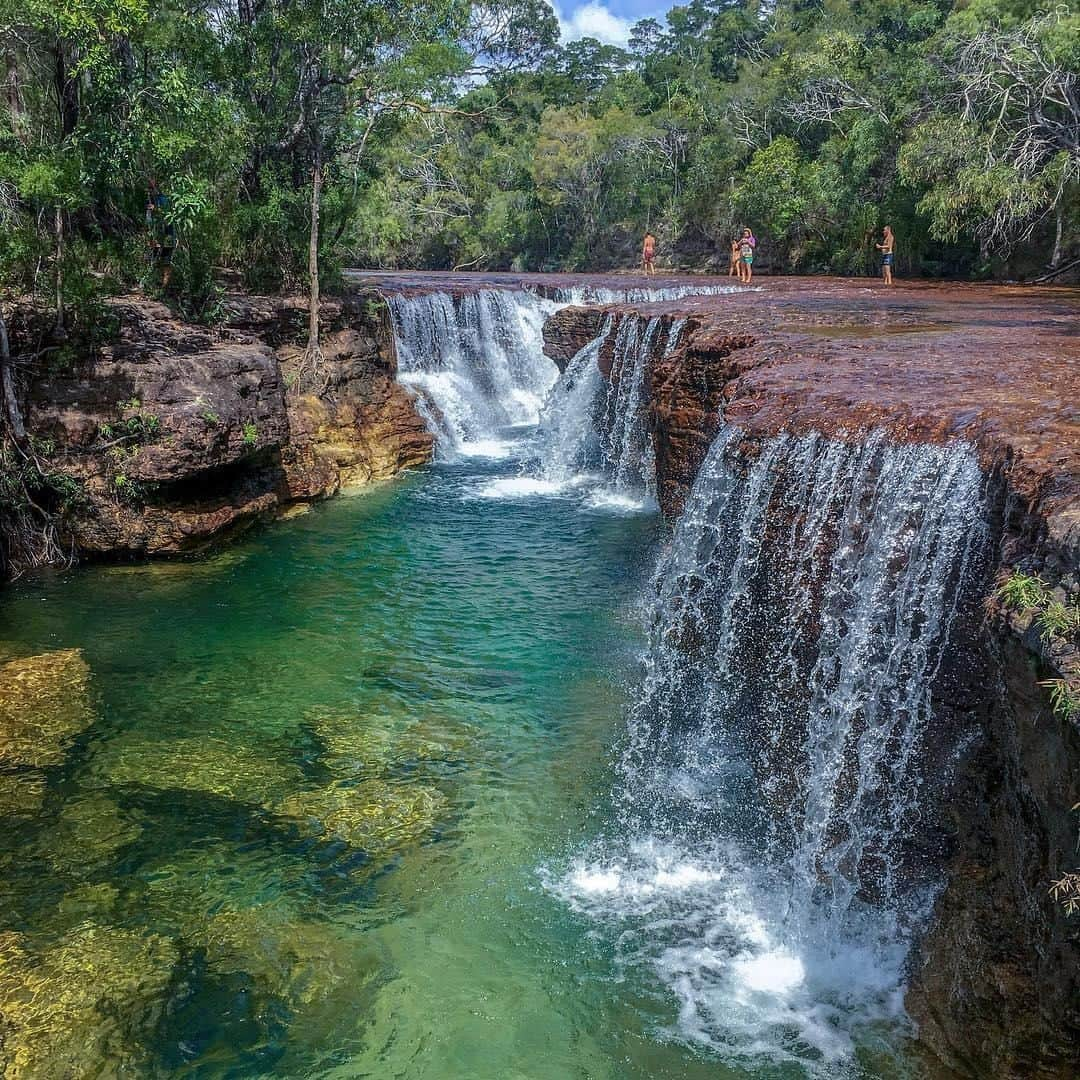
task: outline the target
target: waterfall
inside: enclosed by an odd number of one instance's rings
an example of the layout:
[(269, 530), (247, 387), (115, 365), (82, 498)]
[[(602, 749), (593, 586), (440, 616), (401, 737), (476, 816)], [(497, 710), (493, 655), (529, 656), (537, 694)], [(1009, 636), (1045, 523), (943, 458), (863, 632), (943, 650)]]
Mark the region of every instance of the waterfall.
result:
[(509, 428), (537, 423), (541, 403), (558, 376), (556, 365), (543, 353), (542, 325), (557, 305), (530, 292), (488, 289), (455, 296), (445, 292), (387, 295), (396, 341), (399, 381), (415, 391), (422, 412), (437, 436), (442, 453), (491, 451), (503, 440)]
[(615, 797), (623, 834), (598, 841), (556, 885), (575, 908), (617, 928), (619, 956), (655, 969), (680, 1002), (677, 1037), (704, 1043), (726, 1057), (795, 1061), (808, 1073), (832, 1077), (870, 1023), (885, 1016), (902, 1023), (903, 968), (912, 934), (924, 916), (938, 883), (919, 846), (934, 805), (928, 782), (942, 783), (946, 764), (927, 748), (933, 729), (933, 696), (953, 627), (982, 563), (986, 538), (983, 477), (970, 447), (894, 446), (878, 433), (857, 446), (820, 437), (783, 435), (743, 448), (741, 432), (727, 427), (714, 443), (655, 575), (643, 683), (630, 715)]
[[(598, 473), (614, 496), (656, 499), (655, 460), (646, 411), (648, 402), (647, 371), (649, 361), (662, 358), (677, 346), (685, 319), (671, 320), (662, 345), (658, 343), (665, 320), (659, 316), (646, 319), (633, 316), (608, 316), (598, 335), (573, 357), (548, 399), (542, 417), (541, 472), (550, 482), (565, 484), (591, 472)], [(611, 365), (607, 380), (601, 374), (602, 354), (610, 349)]]
[(700, 295), (720, 295), (739, 291), (741, 287), (732, 285), (708, 285), (682, 284), (663, 286), (614, 288), (587, 285), (553, 289), (550, 294), (556, 302), (566, 305), (585, 305), (665, 302)]
[[(558, 379), (557, 367), (543, 352), (543, 324), (557, 308), (573, 304), (608, 304), (673, 300), (692, 295), (711, 295), (736, 291), (735, 286), (682, 284), (677, 286), (612, 288), (583, 286), (553, 289), (549, 298), (532, 289), (486, 288), (457, 295), (445, 291), (386, 293), (396, 343), (399, 381), (414, 391), (420, 411), (435, 435), (441, 454), (498, 452), (514, 429), (537, 424), (542, 405)], [(617, 446), (605, 446), (605, 453), (624, 456), (615, 466), (620, 491), (632, 485), (632, 472), (638, 470), (637, 484), (649, 487), (636, 459), (641, 448), (629, 449), (625, 439), (641, 439), (635, 418)], [(572, 453), (592, 452), (592, 432)], [(637, 369), (630, 378), (641, 377)]]

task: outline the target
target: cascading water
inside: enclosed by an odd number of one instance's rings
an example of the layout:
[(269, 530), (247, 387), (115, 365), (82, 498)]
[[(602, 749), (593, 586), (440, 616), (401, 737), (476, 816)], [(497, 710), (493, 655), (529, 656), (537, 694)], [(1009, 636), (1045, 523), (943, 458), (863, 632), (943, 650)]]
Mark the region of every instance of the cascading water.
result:
[[(617, 289), (583, 286), (555, 289), (547, 298), (530, 289), (483, 289), (457, 295), (442, 291), (386, 294), (395, 335), (400, 381), (415, 391), (420, 409), (437, 438), (441, 454), (505, 451), (509, 430), (537, 424), (543, 403), (558, 380), (558, 368), (543, 352), (543, 324), (554, 311), (566, 305), (667, 301), (691, 295), (710, 295), (735, 291), (733, 286), (681, 285)], [(628, 470), (635, 467), (628, 457), (622, 464), (622, 487), (630, 483)], [(588, 446), (566, 447), (568, 453), (591, 452), (593, 439), (583, 437)], [(623, 434), (629, 438), (637, 428), (633, 426)], [(556, 448), (553, 468), (559, 467)], [(586, 377), (596, 383), (593, 371)], [(618, 453), (624, 447), (606, 449)], [(545, 464), (545, 477), (552, 472)], [(631, 374), (640, 379), (640, 369)]]
[(957, 613), (980, 566), (985, 539), (983, 478), (969, 447), (893, 446), (878, 434), (854, 446), (816, 436), (778, 436), (740, 454), (741, 433), (729, 427), (715, 441), (655, 576), (643, 686), (631, 713), (615, 798), (621, 835), (601, 838), (555, 886), (573, 906), (613, 930), (622, 960), (652, 965), (680, 1002), (677, 1037), (706, 1045), (731, 1060), (795, 1061), (811, 1075), (840, 1076), (874, 1021), (887, 1017), (902, 1028), (903, 967), (911, 938), (935, 893), (935, 875), (919, 856), (920, 829), (933, 805), (925, 781), (943, 779), (944, 764), (927, 752), (933, 693)]
[(455, 296), (445, 292), (387, 296), (397, 347), (399, 381), (414, 389), (443, 453), (494, 450), (505, 437), (508, 428), (537, 423), (542, 401), (559, 375), (556, 366), (543, 352), (542, 326), (557, 304), (525, 291), (488, 289)]
[(675, 300), (698, 295), (719, 295), (739, 291), (739, 287), (726, 285), (703, 285), (686, 284), (677, 286), (631, 287), (621, 289), (593, 286), (577, 286), (553, 289), (549, 294), (558, 303), (564, 305), (576, 305), (661, 302)]
[[(653, 449), (645, 412), (647, 404), (646, 376), (649, 359), (666, 355), (677, 346), (685, 320), (670, 321), (662, 347), (658, 343), (665, 320), (659, 317), (647, 318), (610, 316), (597, 336), (575, 355), (547, 401), (542, 419), (541, 472), (548, 482), (565, 485), (584, 475), (599, 474), (614, 497), (654, 499), (656, 486)], [(610, 347), (611, 365), (607, 380), (603, 378), (600, 367), (601, 354)]]

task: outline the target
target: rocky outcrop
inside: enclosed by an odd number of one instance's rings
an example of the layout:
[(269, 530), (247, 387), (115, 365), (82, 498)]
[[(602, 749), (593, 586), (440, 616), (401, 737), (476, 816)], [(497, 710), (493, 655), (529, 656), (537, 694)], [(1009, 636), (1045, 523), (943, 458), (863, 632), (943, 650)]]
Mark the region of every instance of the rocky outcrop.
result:
[[(995, 564), (1040, 573), (1062, 600), (1080, 594), (1080, 346), (1074, 332), (1080, 316), (1080, 291), (908, 285), (889, 291), (857, 282), (767, 280), (760, 292), (686, 299), (666, 304), (562, 310), (546, 326), (547, 352), (562, 365), (600, 331), (604, 318), (686, 320), (678, 349), (649, 358), (645, 386), (661, 507), (669, 519), (678, 515), (721, 421), (738, 425), (748, 460), (771, 434), (817, 432), (851, 443), (882, 429), (896, 442), (966, 442), (976, 449), (986, 477)], [(1049, 885), (1076, 866), (1076, 815), (1069, 809), (1080, 800), (1080, 735), (1075, 724), (1054, 715), (1043, 679), (1052, 674), (1080, 678), (1075, 642), (1050, 649), (1029, 623), (990, 606), (988, 618), (971, 620), (971, 640), (955, 644), (941, 677), (937, 727), (924, 750), (939, 765), (952, 755), (942, 818), (927, 826), (925, 851), (946, 881), (930, 929), (916, 949), (907, 1000), (932, 1077), (1074, 1077), (1080, 1042), (1080, 919), (1070, 918), (1049, 893)]]
[(991, 634), (987, 645), (991, 661), (985, 668), (993, 693), (980, 718), (981, 737), (970, 748), (949, 794), (952, 855), (947, 868), (947, 886), (939, 898), (929, 931), (919, 944), (906, 1000), (933, 1076), (1067, 1079), (1074, 1076), (1080, 1042), (1080, 923), (1049, 895), (1049, 884), (1076, 867), (1076, 816), (1069, 809), (1080, 801), (1080, 729), (1053, 715), (1032, 656), (1014, 636)]
[(88, 350), (32, 381), (26, 402), (27, 428), (49, 447), (49, 468), (75, 482), (79, 495), (63, 520), (65, 542), (85, 557), (168, 555), (193, 550), (300, 502), (327, 497), (344, 485), (380, 480), (431, 458), (432, 441), (408, 394), (395, 382), (396, 362), (378, 298), (364, 295), (325, 305), (324, 364), (318, 376), (319, 392), (300, 396), (287, 389), (297, 378), (305, 311), (302, 302), (282, 298), (230, 296), (223, 325), (213, 330), (180, 321), (163, 305), (141, 298), (124, 298), (109, 304), (119, 328), (114, 340), (101, 348)]

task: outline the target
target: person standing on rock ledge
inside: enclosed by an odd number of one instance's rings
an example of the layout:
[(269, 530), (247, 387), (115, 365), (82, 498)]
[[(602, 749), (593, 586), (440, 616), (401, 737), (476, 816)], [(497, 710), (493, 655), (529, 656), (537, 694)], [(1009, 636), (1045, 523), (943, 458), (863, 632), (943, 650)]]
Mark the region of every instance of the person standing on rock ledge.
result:
[(749, 227), (742, 229), (742, 234), (738, 242), (741, 258), (739, 279), (745, 284), (749, 284), (752, 278), (752, 269), (756, 244), (756, 239)]
[(655, 275), (655, 266), (654, 262), (655, 258), (656, 238), (650, 231), (647, 231), (644, 238), (642, 253), (642, 260), (644, 272), (648, 275)]
[(883, 231), (883, 241), (875, 245), (882, 252), (882, 272), (884, 284), (888, 286), (893, 286), (892, 268), (895, 242), (893, 232), (890, 225), (885, 225)]
[(172, 258), (176, 243), (176, 234), (174, 225), (168, 220), (169, 200), (160, 190), (155, 176), (148, 180), (148, 193), (146, 207), (146, 224), (150, 234), (152, 263), (161, 270), (161, 286), (164, 291), (169, 288), (172, 276)]

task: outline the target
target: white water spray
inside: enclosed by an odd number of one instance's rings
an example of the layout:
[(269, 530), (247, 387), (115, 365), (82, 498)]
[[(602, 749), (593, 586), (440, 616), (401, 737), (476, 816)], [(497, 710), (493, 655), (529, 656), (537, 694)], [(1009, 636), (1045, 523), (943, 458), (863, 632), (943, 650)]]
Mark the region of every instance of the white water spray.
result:
[[(650, 427), (647, 420), (648, 392), (647, 381), (649, 361), (661, 360), (677, 346), (686, 320), (632, 315), (609, 315), (596, 338), (577, 353), (549, 396), (542, 418), (541, 473), (550, 482), (564, 485), (586, 476), (599, 476), (610, 498), (652, 503), (656, 494), (655, 461)], [(606, 380), (601, 373), (601, 359), (606, 350), (610, 353), (610, 371)]]
[(621, 835), (599, 841), (555, 887), (576, 907), (614, 930), (620, 958), (658, 973), (680, 1005), (676, 1037), (704, 1044), (729, 1060), (795, 1061), (809, 1074), (838, 1077), (874, 1020), (902, 1024), (903, 967), (911, 940), (935, 892), (935, 875), (918, 857), (919, 832), (932, 805), (925, 782), (943, 780), (942, 764), (925, 753), (933, 719), (932, 696), (961, 599), (976, 571), (985, 539), (983, 481), (975, 455), (968, 447), (894, 446), (878, 435), (855, 447), (818, 437), (776, 437), (740, 454), (741, 433), (728, 427), (714, 443), (655, 577), (644, 682), (631, 716), (616, 798)]
[[(443, 291), (387, 294), (397, 350), (399, 381), (414, 391), (420, 410), (435, 435), (441, 455), (507, 452), (522, 430), (538, 423), (542, 405), (559, 378), (557, 366), (543, 353), (543, 324), (558, 308), (572, 304), (604, 304), (672, 301), (690, 295), (710, 295), (735, 291), (732, 286), (686, 284), (677, 286), (617, 289), (582, 286), (554, 290), (548, 298), (531, 289), (488, 288), (456, 295)], [(628, 486), (635, 463), (628, 456), (623, 462), (621, 488)], [(607, 447), (609, 454), (625, 451), (625, 440), (617, 447)], [(633, 438), (636, 428), (622, 433)]]
[(455, 296), (445, 292), (387, 296), (396, 339), (399, 381), (413, 389), (443, 453), (493, 452), (504, 443), (511, 428), (536, 424), (542, 401), (559, 375), (556, 366), (543, 352), (543, 323), (558, 305), (528, 292), (492, 289)]

